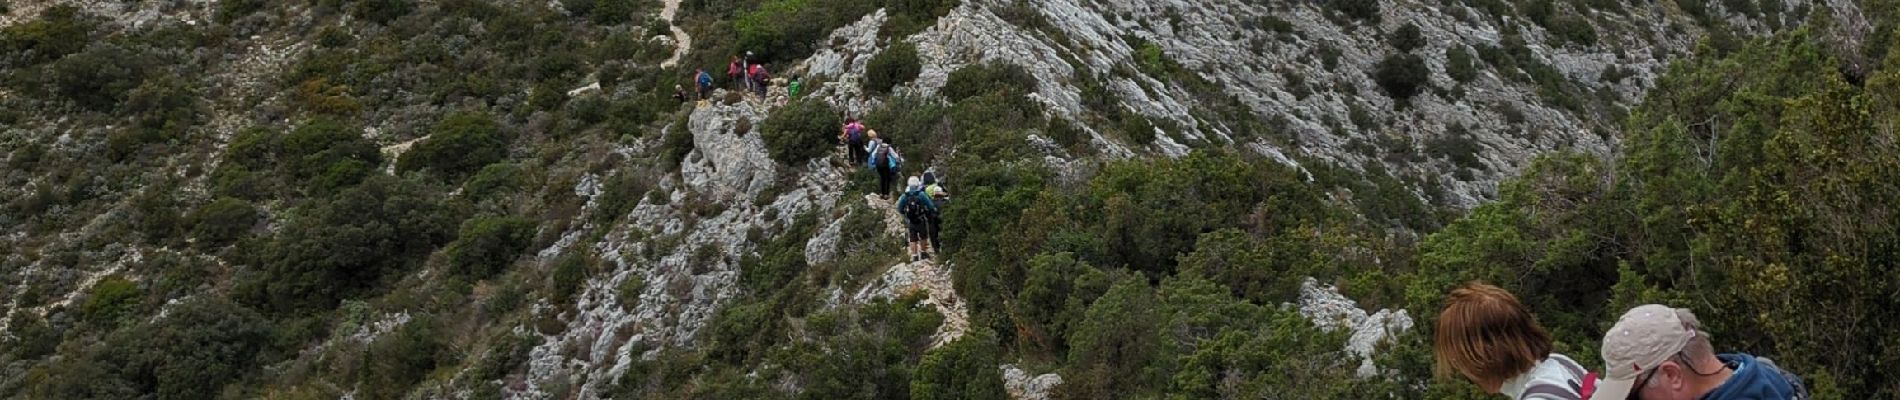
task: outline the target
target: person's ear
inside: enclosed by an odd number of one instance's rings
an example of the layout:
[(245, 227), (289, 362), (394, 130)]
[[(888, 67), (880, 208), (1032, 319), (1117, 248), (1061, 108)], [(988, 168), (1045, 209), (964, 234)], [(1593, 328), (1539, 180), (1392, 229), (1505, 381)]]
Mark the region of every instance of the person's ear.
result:
[(1671, 392), (1681, 392), (1685, 390), (1688, 382), (1683, 365), (1674, 360), (1670, 360), (1658, 366), (1660, 370), (1656, 379), (1662, 381), (1653, 383), (1653, 385), (1659, 385), (1667, 389)]

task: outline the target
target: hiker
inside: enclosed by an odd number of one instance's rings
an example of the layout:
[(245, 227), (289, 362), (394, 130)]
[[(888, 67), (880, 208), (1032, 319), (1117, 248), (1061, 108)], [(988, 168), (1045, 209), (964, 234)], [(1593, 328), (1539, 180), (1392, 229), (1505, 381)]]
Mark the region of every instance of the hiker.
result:
[(802, 88), (802, 85), (800, 77), (795, 75), (787, 85), (788, 92), (787, 96), (789, 100), (796, 100)]
[(907, 228), (908, 247), (911, 255), (911, 261), (915, 262), (931, 258), (931, 251), (936, 248), (929, 239), (931, 227), (938, 218), (938, 210), (924, 190), (924, 186), (920, 177), (912, 176), (908, 178), (906, 191), (897, 201), (897, 211), (904, 216)]
[[(749, 85), (744, 79), (744, 75), (746, 70), (740, 57), (736, 55), (734, 55), (728, 69), (728, 76), (730, 81), (739, 82), (743, 85)], [(750, 86), (745, 86), (748, 90)]]
[(770, 75), (764, 64), (752, 64), (748, 75), (751, 77), (754, 92), (761, 98), (765, 98), (766, 94)]
[(1800, 379), (1781, 369), (1770, 360), (1740, 353), (1715, 354), (1709, 333), (1703, 331), (1698, 319), (1689, 310), (1653, 304), (1636, 307), (1623, 314), (1602, 340), (1601, 355), (1606, 364), (1604, 380), (1596, 392), (1597, 398), (1665, 400), (1787, 399), (1806, 400), (1811, 396)]
[(845, 124), (841, 127), (840, 140), (847, 148), (848, 162), (855, 163), (859, 160), (866, 160), (868, 156), (866, 145), (869, 139), (865, 126), (855, 118), (847, 118)]
[[(949, 200), (949, 194), (943, 188), (935, 176), (934, 170), (927, 170), (921, 178), (924, 188), (924, 194), (930, 198), (933, 206), (940, 206)], [(930, 249), (941, 249), (940, 234), (942, 224), (941, 209), (939, 208), (931, 214), (927, 232)]]
[(1488, 393), (1501, 394), (1515, 400), (1574, 400), (1587, 399), (1596, 378), (1570, 357), (1552, 352), (1552, 339), (1531, 313), (1508, 291), (1488, 284), (1473, 282), (1452, 290), (1437, 321), (1432, 346), (1438, 377), (1448, 377), (1455, 373), (1469, 380)]
[(892, 146), (880, 139), (873, 138), (866, 150), (870, 154), (867, 160), (867, 167), (874, 169), (879, 174), (879, 188), (878, 197), (887, 199), (893, 182), (896, 178), (902, 162), (902, 157)]
[(695, 77), (697, 88), (697, 100), (704, 100), (710, 97), (713, 87), (713, 77), (702, 68), (697, 70)]
[(681, 85), (675, 84), (675, 91), (672, 96), (677, 102), (685, 102), (688, 100), (687, 93)]

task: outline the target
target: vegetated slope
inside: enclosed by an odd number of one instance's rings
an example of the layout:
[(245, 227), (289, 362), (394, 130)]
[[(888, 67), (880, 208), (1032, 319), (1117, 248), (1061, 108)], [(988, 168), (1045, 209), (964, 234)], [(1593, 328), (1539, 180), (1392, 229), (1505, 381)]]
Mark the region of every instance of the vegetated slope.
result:
[[(5, 127), (0, 304), (0, 395), (29, 398), (212, 397), (846, 398), (1185, 395), (1191, 397), (1476, 397), (1467, 384), (1430, 381), (1422, 331), (1400, 329), (1368, 378), (1342, 350), (1352, 332), (1325, 329), (1284, 303), (1305, 301), (1304, 276), (1335, 284), (1369, 308), (1408, 309), (1427, 326), (1443, 290), (1464, 279), (1490, 279), (1530, 298), (1572, 355), (1588, 360), (1600, 323), (1636, 301), (1666, 300), (1699, 308), (1724, 343), (1776, 357), (1832, 395), (1892, 395), (1892, 384), (1876, 371), (1893, 310), (1881, 257), (1889, 143), (1893, 29), (1892, 2), (1636, 4), (1614, 2), (1245, 4), (1236, 2), (890, 1), (685, 1), (669, 22), (653, 1), (53, 2), (2, 2), (0, 120)], [(934, 166), (951, 180), (943, 257), (927, 270), (904, 264), (887, 208), (860, 196), (876, 184), (869, 173), (837, 164), (828, 141), (840, 113), (862, 117), (904, 149), (911, 173)], [(781, 105), (721, 90), (704, 106), (674, 103), (668, 87), (750, 49), (783, 77), (803, 76), (807, 96)], [(1524, 165), (1535, 165), (1471, 214), (1429, 234)], [(906, 271), (928, 271), (925, 294), (880, 293)], [(1849, 328), (1821, 333), (1798, 318), (1824, 306)], [(658, 68), (676, 31), (694, 39), (678, 67)], [(1663, 65), (1695, 48), (1701, 55), (1670, 73)], [(942, 343), (946, 315), (949, 311), (962, 339)], [(1556, 148), (1582, 153), (1529, 162)], [(1746, 38), (1803, 27), (1764, 43)], [(945, 270), (957, 296), (941, 294)]]

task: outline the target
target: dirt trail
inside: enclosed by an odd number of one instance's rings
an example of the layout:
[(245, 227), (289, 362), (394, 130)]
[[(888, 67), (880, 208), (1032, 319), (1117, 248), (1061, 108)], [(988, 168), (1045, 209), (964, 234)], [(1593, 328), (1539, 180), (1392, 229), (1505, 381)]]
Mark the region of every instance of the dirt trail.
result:
[[(923, 291), (929, 302), (945, 319), (933, 337), (932, 348), (941, 346), (962, 337), (969, 328), (969, 314), (968, 305), (954, 289), (950, 265), (941, 265), (932, 260), (925, 260), (894, 265), (881, 276), (856, 294), (854, 300), (862, 302), (875, 298), (892, 298)], [(886, 214), (888, 232), (892, 232), (893, 240), (903, 237), (902, 220), (890, 202), (867, 196), (866, 201), (873, 209)]]
[(671, 56), (659, 65), (663, 68), (672, 67), (676, 65), (687, 51), (691, 48), (692, 38), (674, 22), (682, 0), (665, 0), (660, 16), (667, 23), (674, 38), (674, 51)]

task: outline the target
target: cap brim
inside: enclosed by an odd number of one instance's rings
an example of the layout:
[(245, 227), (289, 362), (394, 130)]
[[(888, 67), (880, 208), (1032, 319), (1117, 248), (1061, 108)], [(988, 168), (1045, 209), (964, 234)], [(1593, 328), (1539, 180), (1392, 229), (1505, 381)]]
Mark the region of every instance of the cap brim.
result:
[(1597, 384), (1595, 390), (1591, 395), (1590, 399), (1603, 400), (1620, 400), (1627, 399), (1635, 384), (1634, 380), (1622, 380), (1624, 381), (1605, 379), (1600, 379)]

